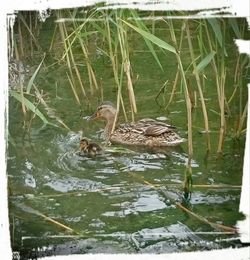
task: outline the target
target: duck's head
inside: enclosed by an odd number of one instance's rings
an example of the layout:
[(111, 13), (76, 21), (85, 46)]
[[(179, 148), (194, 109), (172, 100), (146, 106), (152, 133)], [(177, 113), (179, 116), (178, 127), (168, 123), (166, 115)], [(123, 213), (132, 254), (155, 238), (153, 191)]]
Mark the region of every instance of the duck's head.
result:
[(88, 148), (89, 143), (87, 139), (85, 138), (84, 138), (80, 140), (80, 150), (82, 151), (86, 150), (87, 146)]
[(106, 121), (110, 122), (114, 121), (115, 116), (117, 111), (113, 104), (111, 102), (107, 101), (108, 102), (103, 102), (97, 109), (95, 113), (91, 116), (90, 116), (88, 120), (108, 120)]

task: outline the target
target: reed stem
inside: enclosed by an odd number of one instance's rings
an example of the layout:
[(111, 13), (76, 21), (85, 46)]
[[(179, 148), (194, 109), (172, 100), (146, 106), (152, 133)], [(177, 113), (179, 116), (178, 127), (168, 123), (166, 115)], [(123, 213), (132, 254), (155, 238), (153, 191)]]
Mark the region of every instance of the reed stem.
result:
[(192, 107), (191, 102), (188, 90), (188, 87), (184, 71), (181, 59), (179, 53), (176, 52), (176, 56), (177, 60), (180, 70), (181, 75), (184, 85), (184, 92), (186, 103), (187, 116), (188, 132), (188, 155), (189, 157), (188, 164), (189, 166), (191, 162), (191, 158), (193, 157), (193, 152), (192, 133), (192, 111), (191, 113)]
[(137, 110), (133, 85), (131, 77), (131, 66), (129, 57), (128, 44), (127, 33), (126, 28), (127, 28), (125, 24), (121, 22), (122, 15), (122, 11), (119, 18), (118, 16), (116, 19), (118, 25), (117, 28), (117, 32), (120, 48), (121, 53), (122, 57), (122, 61), (125, 75), (126, 75), (127, 83), (128, 94), (131, 108), (131, 111), (132, 121), (134, 121), (134, 113), (137, 113)]
[(204, 99), (201, 82), (200, 79), (199, 73), (198, 73), (196, 64), (195, 59), (193, 47), (190, 34), (189, 25), (187, 21), (186, 26), (186, 31), (189, 48), (189, 50), (193, 66), (195, 78), (196, 78), (197, 86), (200, 98), (202, 109), (204, 120), (204, 124), (205, 130), (207, 134), (207, 150), (210, 151), (211, 147), (210, 141), (209, 128), (207, 111), (206, 106)]
[[(183, 40), (185, 24), (185, 21), (184, 21), (182, 26), (180, 39), (179, 46), (178, 46), (176, 38), (174, 31), (174, 29), (173, 24), (171, 19), (169, 20), (170, 32), (171, 38), (175, 45), (175, 46), (179, 53), (181, 52)], [(176, 73), (174, 82), (171, 93), (169, 100), (166, 106), (165, 107), (166, 110), (172, 102), (175, 94), (177, 85), (180, 75), (180, 69), (178, 64), (177, 72)], [(166, 22), (165, 19), (164, 21)]]

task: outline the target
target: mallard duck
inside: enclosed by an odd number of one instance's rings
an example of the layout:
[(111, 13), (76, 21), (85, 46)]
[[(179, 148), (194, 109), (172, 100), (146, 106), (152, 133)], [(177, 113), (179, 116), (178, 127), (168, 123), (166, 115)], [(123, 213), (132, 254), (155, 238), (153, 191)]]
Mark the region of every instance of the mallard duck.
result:
[(106, 120), (106, 126), (103, 135), (105, 140), (114, 143), (127, 145), (146, 146), (153, 147), (174, 146), (179, 145), (186, 140), (182, 138), (173, 130), (177, 129), (175, 127), (165, 123), (157, 121), (153, 119), (142, 119), (137, 122), (133, 123), (126, 123), (118, 125), (111, 134), (117, 111), (113, 104), (109, 101), (103, 103), (99, 106), (94, 114), (87, 119), (90, 120), (95, 120), (97, 119)]
[(102, 149), (99, 145), (95, 143), (91, 143), (85, 138), (84, 138), (80, 140), (80, 151), (89, 156), (94, 157), (97, 155), (102, 153)]

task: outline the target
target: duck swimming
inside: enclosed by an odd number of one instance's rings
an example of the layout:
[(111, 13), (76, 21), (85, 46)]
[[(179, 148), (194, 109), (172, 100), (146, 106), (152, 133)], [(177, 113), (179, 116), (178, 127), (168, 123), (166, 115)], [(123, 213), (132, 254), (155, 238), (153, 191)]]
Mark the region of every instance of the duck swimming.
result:
[(91, 157), (95, 157), (97, 155), (102, 153), (102, 149), (99, 145), (95, 143), (91, 143), (85, 138), (84, 138), (80, 140), (80, 151), (87, 155)]
[(137, 122), (120, 124), (114, 130), (111, 134), (117, 111), (113, 104), (109, 101), (103, 103), (99, 106), (94, 114), (90, 116), (88, 120), (104, 120), (107, 122), (103, 134), (106, 141), (110, 141), (112, 143), (128, 145), (144, 146), (155, 147), (172, 146), (176, 146), (186, 141), (178, 135), (174, 130), (176, 129), (175, 127), (165, 123), (157, 121), (153, 119), (142, 119)]

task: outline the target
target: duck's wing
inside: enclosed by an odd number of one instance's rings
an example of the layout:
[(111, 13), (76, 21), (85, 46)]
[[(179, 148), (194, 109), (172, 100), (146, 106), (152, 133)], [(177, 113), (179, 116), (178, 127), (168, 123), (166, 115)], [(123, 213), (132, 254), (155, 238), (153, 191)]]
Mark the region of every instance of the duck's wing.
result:
[(140, 120), (139, 119), (138, 123), (142, 123), (146, 125), (147, 126), (152, 126), (154, 125), (168, 127), (170, 129), (176, 129), (176, 127), (166, 123), (162, 122), (149, 118), (145, 118)]
[(139, 121), (138, 122), (139, 125), (143, 125), (143, 134), (147, 136), (158, 136), (167, 132), (174, 131), (172, 130), (176, 129), (174, 126), (167, 124), (166, 123), (157, 121), (153, 119), (147, 118), (146, 119), (142, 119)]
[(164, 133), (172, 131), (177, 128), (174, 127), (174, 126), (161, 122), (154, 120), (155, 119), (145, 118), (147, 119), (142, 119), (137, 122), (133, 123), (130, 123), (120, 124), (118, 128), (118, 131), (124, 133), (132, 132), (137, 134), (141, 134), (147, 136), (158, 136)]
[(145, 130), (144, 135), (149, 136), (158, 136), (167, 132), (173, 131), (173, 129), (168, 127), (169, 126), (155, 125), (150, 125), (152, 126), (148, 126)]

